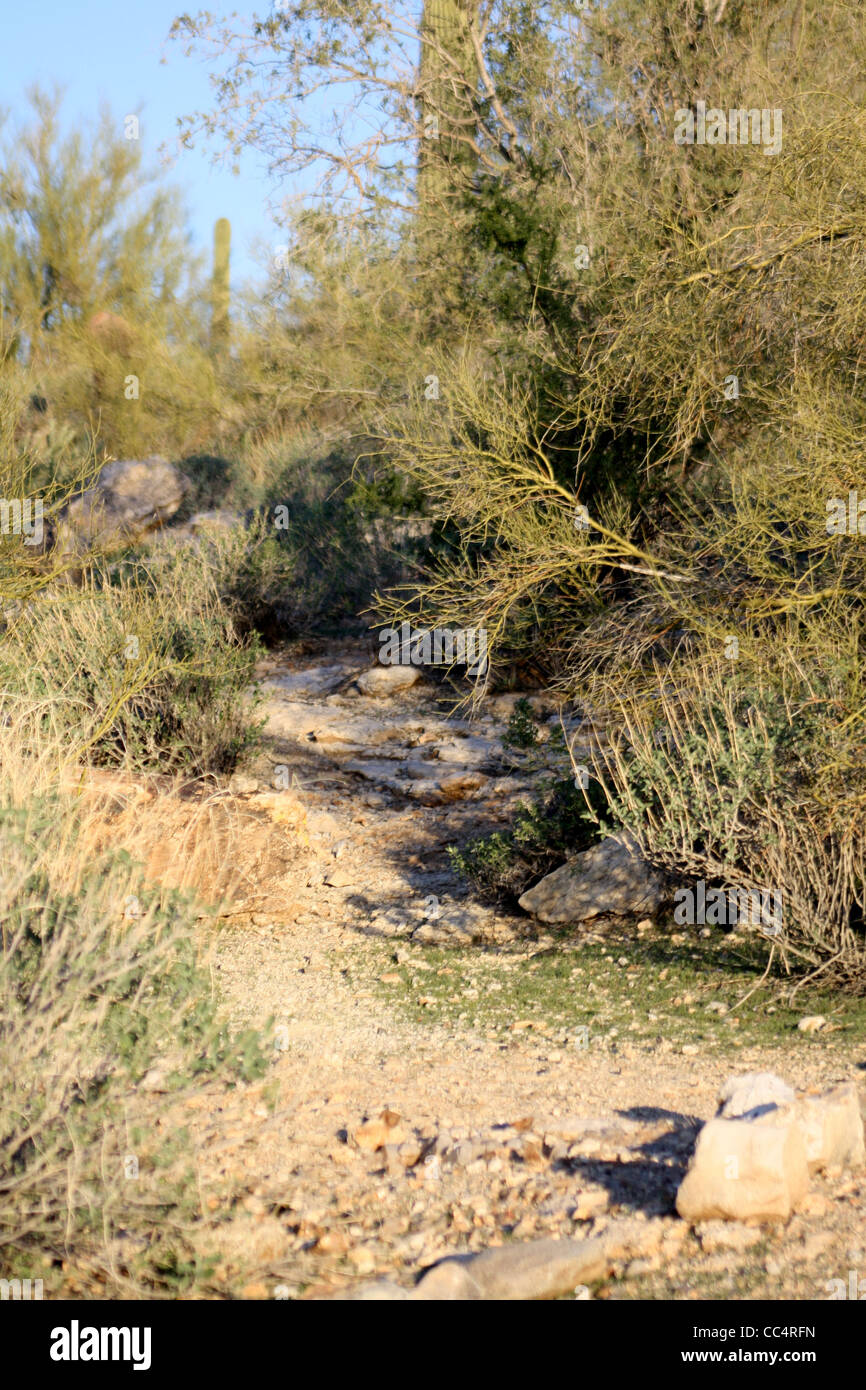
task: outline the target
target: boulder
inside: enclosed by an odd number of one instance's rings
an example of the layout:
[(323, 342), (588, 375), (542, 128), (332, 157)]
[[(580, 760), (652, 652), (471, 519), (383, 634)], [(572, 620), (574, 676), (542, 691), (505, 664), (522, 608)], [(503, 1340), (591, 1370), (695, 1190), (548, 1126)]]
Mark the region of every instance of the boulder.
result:
[(107, 464), (100, 471), (93, 485), (67, 504), (57, 519), (58, 537), (65, 553), (78, 553), (95, 544), (111, 547), (130, 542), (161, 526), (176, 513), (190, 485), (178, 469), (162, 458), (154, 457), (141, 461), (118, 461)]
[(772, 1110), (749, 1118), (714, 1118), (701, 1129), (690, 1167), (677, 1193), (676, 1208), (681, 1217), (693, 1224), (718, 1219), (732, 1221), (785, 1222), (806, 1196), (809, 1179), (805, 1142), (800, 1128), (790, 1111)]
[(835, 1167), (851, 1169), (861, 1167), (866, 1159), (864, 1148), (864, 1129), (856, 1086), (852, 1081), (815, 1096), (801, 1096), (797, 1102), (797, 1116), (805, 1140), (806, 1154), (810, 1172)]
[(429, 1301), (476, 1301), (485, 1298), (481, 1288), (472, 1276), (469, 1267), (472, 1262), (472, 1257), (451, 1257), (433, 1266), (421, 1279), (413, 1292), (412, 1297), (417, 1300)]
[(647, 864), (633, 838), (624, 831), (584, 851), (543, 879), (519, 899), (520, 906), (527, 912), (545, 922), (578, 922), (606, 913), (621, 915), (654, 913), (663, 900), (662, 880)]
[(421, 921), (412, 934), (412, 941), (427, 945), (468, 946), (485, 938), (493, 926), (494, 913), (480, 905), (470, 903), (465, 905), (445, 902), (435, 914), (425, 912)]
[(357, 678), (356, 685), (364, 695), (379, 698), (390, 696), (408, 689), (420, 679), (420, 671), (411, 665), (379, 665), (365, 672)]

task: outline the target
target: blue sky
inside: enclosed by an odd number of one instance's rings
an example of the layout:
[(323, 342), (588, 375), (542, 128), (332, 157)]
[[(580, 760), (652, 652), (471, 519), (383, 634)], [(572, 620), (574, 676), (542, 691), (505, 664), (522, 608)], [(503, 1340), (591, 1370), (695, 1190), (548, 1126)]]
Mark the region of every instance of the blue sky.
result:
[[(37, 3), (6, 0), (0, 31), (0, 106), (16, 115), (24, 108), (27, 90), (37, 83), (49, 89), (57, 82), (67, 91), (62, 114), (68, 125), (97, 116), (101, 101), (107, 102), (119, 118), (142, 109), (140, 134), (145, 165), (157, 164), (162, 143), (175, 144), (177, 117), (211, 104), (205, 64), (195, 58), (185, 59), (181, 42), (165, 43), (174, 16), (202, 8), (225, 13), (215, 5), (184, 4), (182, 0), (41, 0)], [(235, 284), (259, 271), (253, 250), (256, 240), (271, 246), (280, 240), (267, 211), (268, 199), (282, 196), (264, 170), (264, 162), (249, 154), (242, 160), (240, 177), (209, 163), (215, 146), (181, 152), (168, 178), (183, 189), (196, 249), (210, 254), (213, 223), (219, 216), (228, 216), (233, 224), (232, 279)], [(258, 4), (236, 5), (233, 9), (268, 13), (268, 0)]]

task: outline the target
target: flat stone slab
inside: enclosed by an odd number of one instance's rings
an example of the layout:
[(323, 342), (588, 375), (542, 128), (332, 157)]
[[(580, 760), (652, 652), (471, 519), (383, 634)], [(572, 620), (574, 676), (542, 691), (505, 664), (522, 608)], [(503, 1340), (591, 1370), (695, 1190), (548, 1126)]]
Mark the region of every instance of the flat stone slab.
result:
[(601, 1237), (579, 1241), (547, 1239), (492, 1248), (473, 1256), (459, 1256), (441, 1261), (424, 1276), (412, 1294), (415, 1300), (474, 1300), (520, 1301), (553, 1299), (576, 1291), (586, 1285), (605, 1276), (611, 1263), (606, 1241)]

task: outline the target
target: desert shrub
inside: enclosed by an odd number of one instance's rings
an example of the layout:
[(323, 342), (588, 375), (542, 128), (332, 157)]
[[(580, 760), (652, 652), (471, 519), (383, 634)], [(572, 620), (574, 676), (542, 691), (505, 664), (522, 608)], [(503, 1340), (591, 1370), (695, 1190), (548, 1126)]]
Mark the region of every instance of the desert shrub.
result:
[(860, 992), (866, 988), (866, 936), (862, 927), (866, 897), (866, 841), (859, 812), (865, 792), (858, 716), (843, 696), (844, 664), (837, 660), (835, 671), (814, 667), (798, 653), (766, 663), (761, 683), (749, 684), (703, 653), (656, 670), (656, 689), (621, 688), (609, 703), (610, 742), (596, 752), (596, 766), (618, 819), (633, 832), (648, 858), (684, 883), (698, 878), (764, 897), (775, 910), (752, 924), (785, 970), (797, 977), (794, 988), (818, 974)]
[(75, 558), (51, 552), (46, 543), (52, 517), (70, 495), (88, 485), (97, 469), (93, 455), (73, 450), (68, 439), (58, 442), (52, 468), (46, 468), (44, 458), (21, 443), (22, 426), (31, 410), (32, 376), (15, 370), (0, 352), (0, 496), (6, 505), (21, 507), (17, 518), (14, 510), (4, 512), (0, 548), (0, 605), (14, 609), (39, 594), (75, 567)]
[(137, 559), (157, 594), (166, 584), (184, 591), (196, 591), (204, 584), (213, 591), (237, 638), (275, 640), (291, 632), (292, 595), (295, 588), (295, 563), (289, 547), (282, 543), (273, 517), (258, 511), (227, 525), (218, 521), (201, 526), (194, 539), (177, 544), (168, 532), (163, 543), (138, 552)]
[(246, 527), (235, 527), (225, 533), (213, 535), (205, 544), (206, 555), (216, 589), (241, 635), (255, 633), (266, 639), (276, 640), (292, 632), (293, 605), (292, 601), (296, 572), (294, 557), (266, 517), (259, 515)]
[(516, 702), (508, 723), (508, 726), (502, 740), (504, 747), (519, 750), (527, 750), (536, 748), (538, 744), (538, 733), (537, 724), (532, 708), (527, 699), (521, 697)]
[[(233, 1033), (219, 1016), (192, 904), (147, 885), (128, 854), (98, 850), (81, 807), (50, 787), (66, 757), (62, 745), (45, 741), (41, 718), (31, 718), (27, 729), (21, 716), (2, 730), (3, 772), (0, 782), (0, 922), (0, 1270), (6, 1276), (52, 1278), (51, 1265), (65, 1262), (113, 1295), (144, 1296), (178, 1292), (177, 1269), (197, 1270), (192, 1234), (202, 1217), (195, 1192), (195, 1155), (172, 1105), (216, 1082), (230, 1085), (260, 1077), (266, 1068), (262, 1040), (255, 1032)], [(141, 1083), (154, 1068), (160, 1074), (159, 1097)]]
[(392, 583), (404, 577), (424, 549), (424, 540), (403, 539), (399, 522), (418, 508), (418, 498), (399, 478), (382, 470), (378, 459), (363, 459), (363, 441), (321, 438), (289, 431), (270, 435), (248, 445), (237, 473), (244, 481), (232, 495), (235, 503), (256, 506), (264, 520), (265, 534), (272, 536), (281, 548), (292, 581), (283, 583), (275, 549), (253, 563), (275, 567), (275, 578), (282, 590), (275, 608), (282, 631), (288, 635), (339, 630), (347, 624), (360, 628), (360, 616), (368, 607), (377, 584)]
[(225, 505), (236, 482), (236, 468), (232, 461), (216, 454), (198, 453), (182, 458), (177, 465), (189, 485), (180, 507), (172, 520), (172, 526), (183, 524), (195, 513), (219, 508)]
[(241, 643), (228, 608), (221, 601), (208, 571), (190, 554), (156, 571), (120, 565), (111, 577), (99, 576), (83, 590), (63, 589), (21, 611), (6, 633), (0, 651), (4, 707), (13, 713), (17, 706), (42, 702), (46, 736), (63, 731), (70, 742), (98, 762), (186, 770), (191, 774), (229, 770), (256, 735), (256, 725), (246, 692), (254, 673), (255, 643)]
[(611, 751), (599, 750), (599, 764), (617, 809), (651, 857), (677, 874), (780, 895), (783, 906), (781, 929), (767, 935), (767, 947), (799, 981), (817, 973), (859, 990), (866, 980), (866, 945), (862, 928), (864, 897), (864, 678), (863, 615), (864, 541), (847, 512), (862, 449), (862, 406), (856, 396), (804, 369), (769, 429), (757, 431), (736, 467), (723, 472), (691, 499), (657, 542), (657, 563), (633, 584), (630, 602), (579, 633), (569, 655), (573, 687), (608, 733)]
[(175, 546), (171, 531), (194, 511), (219, 504), (237, 513), (236, 524), (203, 524), (189, 550), (206, 572), (240, 636), (255, 632), (270, 643), (302, 634), (340, 631), (345, 625), (358, 630), (377, 583), (400, 578), (412, 553), (418, 553), (425, 543), (401, 539), (399, 528), (403, 511), (412, 505), (395, 478), (383, 481), (357, 467), (356, 451), (345, 441), (333, 443), (295, 434), (279, 432), (244, 449), (236, 465), (206, 457), (197, 461), (193, 476), (194, 504), (187, 502), (165, 535), (166, 546), (138, 548), (134, 557), (151, 573), (165, 573), (165, 566), (186, 565), (184, 546)]

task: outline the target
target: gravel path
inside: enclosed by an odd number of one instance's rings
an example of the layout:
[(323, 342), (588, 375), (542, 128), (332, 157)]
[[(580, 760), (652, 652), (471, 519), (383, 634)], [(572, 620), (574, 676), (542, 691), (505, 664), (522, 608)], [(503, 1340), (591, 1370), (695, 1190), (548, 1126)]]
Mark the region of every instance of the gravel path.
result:
[[(268, 778), (276, 766), (306, 807), (309, 847), (289, 900), (257, 915), (253, 925), (221, 929), (214, 977), (236, 1023), (260, 1025), (273, 1017), (278, 1051), (266, 1081), (220, 1098), (198, 1124), (201, 1180), (205, 1192), (229, 1178), (247, 1193), (216, 1235), (217, 1281), (244, 1297), (316, 1296), (382, 1275), (407, 1285), (442, 1255), (542, 1236), (594, 1235), (627, 1217), (637, 1235), (596, 1297), (826, 1298), (826, 1281), (866, 1267), (863, 1177), (815, 1178), (806, 1209), (780, 1231), (723, 1231), (691, 1232), (673, 1213), (673, 1198), (700, 1123), (714, 1113), (719, 1086), (733, 1069), (730, 1057), (687, 1057), (659, 1047), (553, 1046), (527, 1030), (503, 1041), (476, 1028), (413, 1022), (377, 985), (401, 962), (415, 962), (422, 975), (432, 948), (448, 942), (457, 974), (470, 971), (478, 951), (512, 964), (546, 948), (529, 921), (474, 908), (448, 868), (444, 846), (479, 825), (500, 823), (508, 813), (510, 772), (488, 764), (474, 739), (495, 740), (495, 720), (457, 734), (428, 689), (372, 701), (345, 687), (363, 664), (356, 649), (339, 648), (310, 673), (276, 663), (266, 672), (269, 722), (267, 750), (253, 774)], [(465, 737), (484, 779), (459, 798), (413, 797), (398, 777), (389, 783), (348, 768), (356, 735), (369, 743), (385, 727), (392, 767), (440, 745)], [(794, 1045), (784, 1056), (784, 1078), (799, 1088), (863, 1075), (863, 1060), (830, 1039), (824, 1049)], [(743, 1047), (735, 1070), (779, 1070), (779, 1055)], [(308, 728), (329, 723), (343, 738), (312, 747)]]

